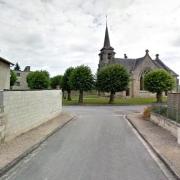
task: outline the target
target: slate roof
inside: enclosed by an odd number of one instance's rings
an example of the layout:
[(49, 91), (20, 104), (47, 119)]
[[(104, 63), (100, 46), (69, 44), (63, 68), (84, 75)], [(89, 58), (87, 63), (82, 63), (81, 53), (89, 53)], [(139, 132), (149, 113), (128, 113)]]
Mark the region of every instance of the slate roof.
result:
[(104, 45), (102, 49), (101, 50), (101, 51), (105, 49), (110, 50), (108, 49), (113, 50), (115, 49), (113, 48), (112, 48), (110, 44), (110, 40), (109, 36), (108, 27), (106, 23), (105, 37), (104, 40)]
[(158, 67), (159, 65), (159, 67), (171, 72), (172, 73), (176, 76), (180, 76), (176, 73), (162, 62), (160, 59), (157, 59), (153, 61)]
[(130, 59), (116, 58), (114, 59), (114, 63), (120, 64), (127, 68), (128, 71), (130, 72), (136, 69), (136, 68), (140, 63), (141, 65), (141, 63), (144, 59), (144, 57), (135, 59)]
[[(114, 59), (114, 63), (124, 65), (122, 66), (126, 67), (129, 72), (132, 72), (133, 71), (142, 63), (146, 56), (143, 57), (135, 59), (131, 59), (117, 58)], [(152, 61), (158, 68), (162, 68), (172, 73), (174, 74), (172, 75), (178, 76), (178, 74), (177, 74), (167, 66), (159, 59), (155, 59), (157, 60), (152, 60)]]
[(0, 61), (10, 65), (14, 65), (14, 64), (7, 60), (1, 57), (0, 56)]

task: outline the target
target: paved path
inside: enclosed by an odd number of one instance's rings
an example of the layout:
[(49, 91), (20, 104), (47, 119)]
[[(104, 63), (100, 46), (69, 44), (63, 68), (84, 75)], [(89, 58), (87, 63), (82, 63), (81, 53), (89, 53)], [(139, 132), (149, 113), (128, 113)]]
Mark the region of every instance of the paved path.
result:
[(130, 111), (136, 111), (143, 108), (134, 106), (118, 107), (66, 107), (65, 110), (77, 114), (77, 118), (71, 122), (58, 132), (51, 137), (36, 151), (20, 163), (6, 175), (5, 179), (16, 180), (167, 180), (159, 167), (151, 157), (145, 148), (124, 119), (121, 114), (127, 113)]

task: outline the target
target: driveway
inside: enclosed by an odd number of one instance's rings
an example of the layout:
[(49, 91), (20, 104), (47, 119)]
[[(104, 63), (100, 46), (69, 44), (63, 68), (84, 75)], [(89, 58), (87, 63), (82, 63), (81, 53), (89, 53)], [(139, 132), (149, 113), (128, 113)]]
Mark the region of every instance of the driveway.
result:
[(14, 180), (167, 180), (160, 168), (152, 158), (126, 121), (123, 115), (133, 111), (135, 112), (143, 109), (143, 106), (69, 106), (64, 108), (64, 111), (68, 111), (75, 114), (76, 118), (59, 131), (52, 136), (34, 152), (28, 156), (11, 170), (3, 179)]

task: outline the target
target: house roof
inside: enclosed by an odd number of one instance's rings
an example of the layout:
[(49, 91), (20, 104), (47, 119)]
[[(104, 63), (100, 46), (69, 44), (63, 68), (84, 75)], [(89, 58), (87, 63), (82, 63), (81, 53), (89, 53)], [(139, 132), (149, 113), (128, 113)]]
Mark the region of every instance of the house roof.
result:
[(1, 61), (5, 63), (11, 65), (15, 65), (13, 63), (1, 57), (0, 56), (0, 61)]

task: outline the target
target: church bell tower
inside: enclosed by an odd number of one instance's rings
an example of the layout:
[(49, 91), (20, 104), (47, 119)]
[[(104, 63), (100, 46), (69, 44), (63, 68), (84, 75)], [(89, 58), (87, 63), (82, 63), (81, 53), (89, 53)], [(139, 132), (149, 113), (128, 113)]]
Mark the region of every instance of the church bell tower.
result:
[(99, 57), (99, 61), (98, 70), (104, 66), (108, 64), (111, 64), (115, 56), (114, 48), (112, 48), (110, 44), (110, 40), (108, 31), (107, 20), (106, 23), (106, 27), (105, 32), (104, 45), (102, 49), (100, 50)]

